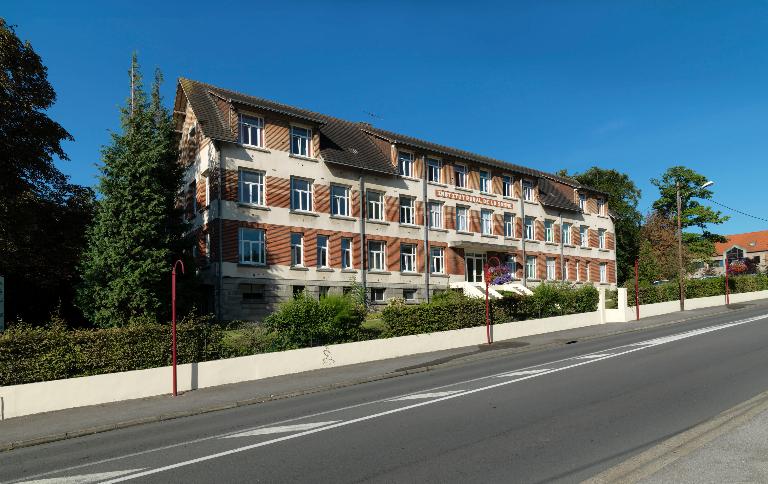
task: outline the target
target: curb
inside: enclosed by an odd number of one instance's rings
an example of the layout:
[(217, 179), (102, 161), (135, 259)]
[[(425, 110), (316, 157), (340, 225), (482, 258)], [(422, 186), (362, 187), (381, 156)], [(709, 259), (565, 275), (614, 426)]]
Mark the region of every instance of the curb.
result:
[[(131, 427), (203, 414), (312, 394), (410, 375), (422, 373), (440, 368), (448, 368), (464, 364), (470, 361), (480, 361), (505, 355), (544, 350), (564, 345), (561, 341), (538, 345), (459, 355), (451, 361), (395, 371), (377, 375), (273, 395), (257, 397), (233, 402), (149, 417), (133, 419), (115, 423), (91, 427), (75, 431), (55, 434), (0, 444), (0, 453), (22, 448), (29, 447)], [(590, 341), (607, 337), (673, 325), (703, 317), (715, 316), (735, 311), (731, 309), (727, 309), (702, 316), (695, 316), (638, 328), (634, 328), (581, 338), (579, 341)]]

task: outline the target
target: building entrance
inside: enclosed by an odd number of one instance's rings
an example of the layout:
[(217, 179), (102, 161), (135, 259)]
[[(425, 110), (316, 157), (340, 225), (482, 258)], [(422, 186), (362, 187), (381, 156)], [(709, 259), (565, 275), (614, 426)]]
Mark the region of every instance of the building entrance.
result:
[(476, 283), (484, 283), (484, 266), (486, 262), (486, 254), (476, 253), (467, 253), (465, 256), (465, 262), (466, 266), (465, 275), (467, 282)]

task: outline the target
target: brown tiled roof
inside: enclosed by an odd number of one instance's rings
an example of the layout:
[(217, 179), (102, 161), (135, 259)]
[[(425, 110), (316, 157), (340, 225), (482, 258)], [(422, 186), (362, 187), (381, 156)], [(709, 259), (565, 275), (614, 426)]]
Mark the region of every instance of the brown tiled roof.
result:
[(549, 207), (577, 212), (581, 211), (578, 204), (574, 202), (573, 188), (563, 184), (553, 182), (543, 177), (539, 179), (539, 197), (541, 204)]
[(321, 155), (326, 161), (373, 171), (395, 174), (396, 168), (387, 154), (382, 152), (368, 136), (375, 136), (393, 143), (419, 148), (428, 151), (499, 168), (539, 179), (546, 188), (541, 203), (557, 208), (579, 211), (578, 207), (564, 191), (564, 186), (582, 189), (601, 194), (605, 193), (567, 178), (431, 142), (373, 127), (366, 123), (355, 123), (291, 106), (225, 89), (180, 77), (179, 82), (190, 103), (204, 134), (211, 138), (225, 141), (236, 142), (236, 136), (229, 128), (229, 124), (217, 107), (213, 97), (216, 96), (226, 101), (258, 108), (317, 123), (321, 137)]
[(715, 251), (717, 255), (722, 255), (724, 251), (729, 249), (735, 245), (739, 246), (747, 252), (759, 252), (768, 251), (768, 231), (758, 231), (738, 234), (725, 235), (727, 242), (715, 244)]

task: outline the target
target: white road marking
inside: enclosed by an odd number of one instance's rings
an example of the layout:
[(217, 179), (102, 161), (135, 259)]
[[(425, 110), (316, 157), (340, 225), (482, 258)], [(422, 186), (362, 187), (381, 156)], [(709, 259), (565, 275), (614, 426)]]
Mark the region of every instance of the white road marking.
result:
[[(626, 345), (597, 353), (605, 356), (584, 360), (573, 364), (544, 371), (510, 380), (433, 399), (336, 423), (323, 427), (309, 430), (225, 451), (140, 472), (130, 475), (115, 478), (104, 483), (111, 484), (122, 482), (219, 458), (294, 439), (337, 428), (343, 427), (397, 413), (497, 388), (549, 374), (563, 371), (650, 348), (659, 345), (698, 335), (729, 328), (768, 318), (767, 314), (725, 324), (704, 328), (679, 334), (674, 337), (666, 337), (645, 341), (643, 345), (635, 344)], [(611, 351), (624, 348), (624, 351), (606, 354), (605, 351)], [(578, 360), (578, 356), (559, 361)]]
[(400, 401), (411, 400), (426, 399), (442, 397), (462, 392), (464, 390), (455, 390), (453, 391), (434, 392), (428, 393), (423, 393), (407, 395), (391, 399), (389, 401)]
[(249, 437), (253, 436), (274, 434), (308, 430), (336, 423), (339, 421), (335, 420), (333, 421), (319, 422), (291, 425), (266, 427), (255, 429), (233, 434), (227, 435), (221, 438), (232, 438)]
[(584, 359), (603, 358), (611, 356), (613, 356), (611, 354), (601, 353), (594, 353), (596, 354), (591, 354), (583, 355), (575, 357), (575, 359)]
[(22, 484), (83, 484), (94, 483), (113, 478), (141, 471), (142, 467), (138, 469), (132, 469), (90, 474), (86, 474), (73, 476), (52, 478), (27, 481), (22, 481)]
[(527, 370), (516, 371), (495, 375), (495, 377), (499, 378), (503, 378), (519, 376), (531, 375), (549, 371), (548, 367), (543, 369)]

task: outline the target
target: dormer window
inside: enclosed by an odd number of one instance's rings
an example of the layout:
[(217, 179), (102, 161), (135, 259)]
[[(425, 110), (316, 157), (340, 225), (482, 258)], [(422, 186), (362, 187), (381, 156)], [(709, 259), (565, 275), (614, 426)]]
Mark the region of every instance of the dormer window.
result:
[(530, 180), (522, 180), (523, 196), (525, 201), (534, 201), (534, 193), (533, 182)]
[(311, 156), (310, 149), (310, 143), (312, 136), (312, 129), (295, 126), (291, 126), (291, 154), (300, 156), (309, 157)]
[(427, 158), (427, 178), (429, 182), (441, 183), (441, 160), (432, 158)]
[(398, 171), (400, 175), (407, 177), (411, 177), (413, 173), (413, 157), (412, 153), (400, 151), (398, 154)]
[(480, 191), (483, 193), (490, 193), (491, 189), (491, 185), (490, 172), (481, 170), (479, 173), (480, 187)]
[(502, 195), (505, 197), (513, 197), (512, 186), (512, 177), (508, 175), (504, 175), (502, 178)]
[(455, 184), (457, 188), (467, 188), (467, 167), (464, 165), (457, 164), (454, 165), (455, 177)]
[(579, 193), (579, 207), (582, 212), (586, 212), (586, 201), (587, 199), (585, 194), (581, 193)]
[(263, 118), (244, 115), (240, 115), (239, 119), (240, 135), (239, 142), (246, 146), (263, 147), (263, 140), (264, 122)]
[(605, 204), (605, 199), (603, 198), (598, 198), (597, 201), (597, 211), (599, 215), (604, 216), (606, 215)]

